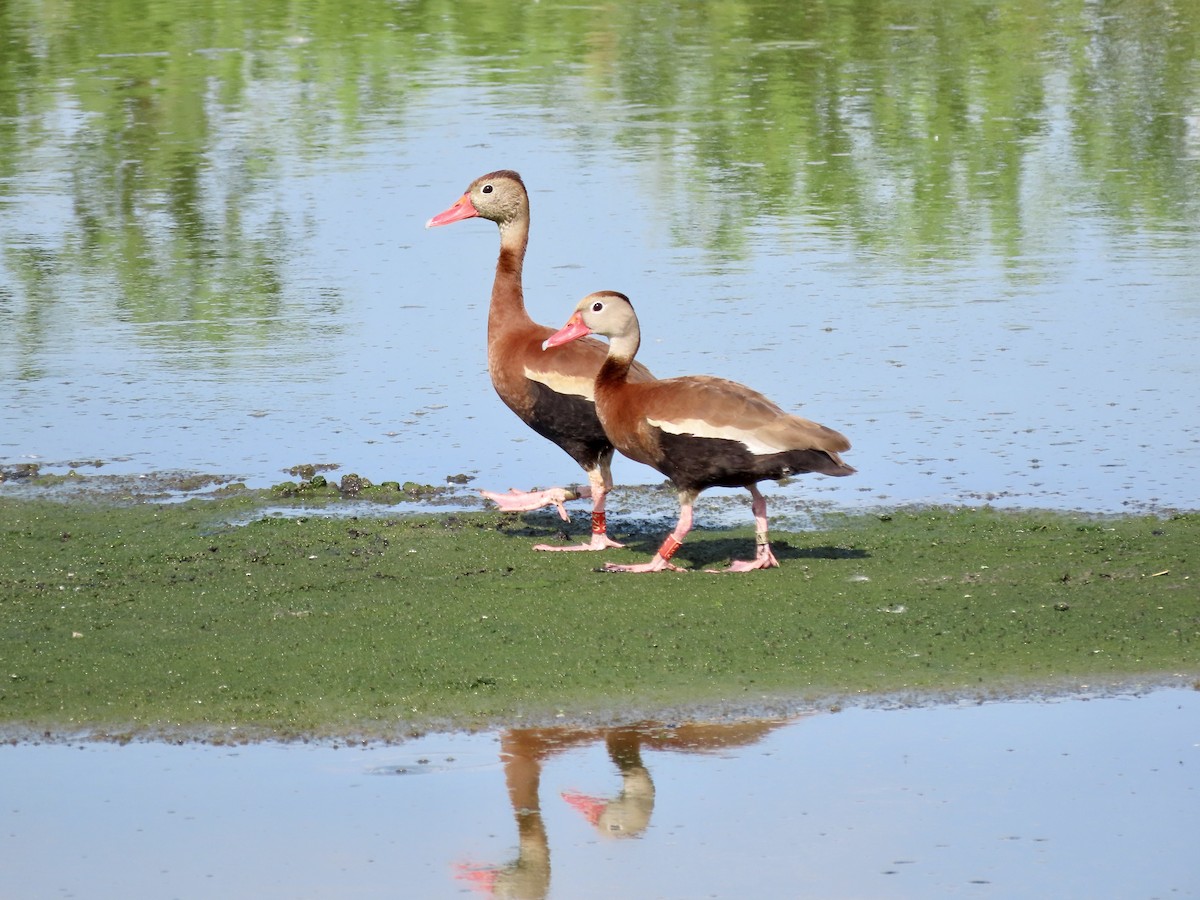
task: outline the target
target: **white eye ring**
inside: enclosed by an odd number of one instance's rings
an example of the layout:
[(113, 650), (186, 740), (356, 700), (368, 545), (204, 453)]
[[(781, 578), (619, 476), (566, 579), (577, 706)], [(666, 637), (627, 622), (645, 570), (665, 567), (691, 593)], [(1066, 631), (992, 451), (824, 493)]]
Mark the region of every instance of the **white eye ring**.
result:
[(482, 187), (482, 193), (490, 193), (493, 191), (493, 187), (490, 183)]
[(593, 312), (597, 313), (601, 312), (604, 308), (604, 303), (598, 301), (593, 304), (592, 309)]

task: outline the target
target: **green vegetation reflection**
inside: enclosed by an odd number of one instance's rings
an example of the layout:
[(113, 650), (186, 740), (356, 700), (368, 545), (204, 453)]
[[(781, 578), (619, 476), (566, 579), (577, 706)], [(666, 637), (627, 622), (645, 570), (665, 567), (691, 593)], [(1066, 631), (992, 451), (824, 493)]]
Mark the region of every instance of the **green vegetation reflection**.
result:
[(0, 199), (20, 207), (23, 197), (4, 195), (55, 182), (67, 185), (73, 223), (57, 237), (22, 233), (20, 214), (5, 224), (7, 266), (33, 297), (46, 285), (35, 273), (79, 271), (122, 285), (135, 319), (159, 321), (273, 314), (293, 216), (272, 192), (288, 162), (351, 153), (376, 127), (401, 140), (411, 100), (448, 84), (489, 86), (497, 98), (574, 135), (583, 153), (626, 150), (648, 169), (646, 181), (670, 192), (680, 238), (732, 256), (744, 251), (747, 229), (765, 219), (791, 223), (800, 210), (865, 246), (912, 262), (955, 255), (984, 241), (1004, 260), (1026, 253), (1048, 220), (1090, 209), (1121, 222), (1195, 234), (1200, 204), (1200, 110), (1196, 105), (1200, 3), (1189, 0), (963, 2), (652, 2), (647, 4), (294, 2), (288, 3), (15, 2), (0, 8)]

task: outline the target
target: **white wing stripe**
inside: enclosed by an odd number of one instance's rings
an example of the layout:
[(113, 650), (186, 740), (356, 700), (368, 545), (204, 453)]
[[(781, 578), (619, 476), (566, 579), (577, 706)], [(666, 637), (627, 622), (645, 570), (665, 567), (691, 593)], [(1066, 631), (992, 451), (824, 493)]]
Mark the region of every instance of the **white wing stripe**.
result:
[(733, 426), (716, 426), (699, 419), (690, 419), (671, 422), (651, 419), (646, 419), (649, 424), (671, 434), (683, 434), (706, 438), (731, 440), (742, 443), (751, 454), (764, 455), (777, 453), (786, 448), (775, 447), (768, 444), (759, 436), (752, 432)]
[(526, 367), (524, 370), (525, 378), (542, 384), (559, 394), (576, 395), (594, 401), (594, 379), (583, 377), (566, 376), (561, 374), (541, 371), (536, 371)]

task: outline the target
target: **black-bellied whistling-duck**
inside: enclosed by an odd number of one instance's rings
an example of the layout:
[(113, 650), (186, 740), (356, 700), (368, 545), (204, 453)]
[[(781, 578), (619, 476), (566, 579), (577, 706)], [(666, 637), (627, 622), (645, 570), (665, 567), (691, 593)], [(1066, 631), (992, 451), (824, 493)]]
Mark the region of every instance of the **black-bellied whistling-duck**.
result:
[[(427, 221), (426, 228), (476, 217), (492, 220), (499, 226), (500, 246), (488, 317), (488, 370), (499, 397), (530, 427), (565, 450), (587, 473), (589, 487), (571, 490), (562, 488), (500, 494), (484, 491), (480, 492), (506, 511), (527, 511), (555, 504), (563, 520), (569, 519), (563, 502), (589, 496), (593, 504), (590, 542), (573, 546), (536, 545), (538, 550), (596, 550), (622, 546), (606, 536), (605, 497), (612, 487), (611, 464), (614, 450), (595, 413), (594, 378), (606, 356), (606, 345), (596, 340), (580, 341), (545, 354), (541, 345), (555, 330), (532, 321), (523, 302), (522, 273), (530, 222), (528, 194), (521, 178), (515, 171), (501, 170), (477, 178), (455, 204)], [(630, 381), (649, 380), (653, 377), (644, 367), (635, 364), (628, 372)]]
[(787, 413), (758, 392), (735, 382), (708, 376), (688, 376), (634, 383), (628, 376), (640, 342), (640, 328), (630, 300), (622, 293), (603, 291), (584, 297), (565, 326), (545, 341), (546, 348), (565, 346), (592, 333), (610, 338), (608, 355), (596, 377), (595, 394), (598, 415), (613, 444), (621, 453), (666, 475), (678, 489), (681, 512), (677, 525), (648, 564), (605, 566), (610, 571), (645, 572), (679, 568), (669, 561), (692, 526), (694, 501), (701, 491), (712, 486), (745, 487), (750, 491), (756, 527), (756, 557), (749, 561), (734, 561), (727, 571), (740, 572), (779, 565), (770, 548), (765, 497), (757, 490), (758, 481), (808, 472), (844, 477), (855, 472), (838, 454), (851, 448), (848, 440), (834, 429)]

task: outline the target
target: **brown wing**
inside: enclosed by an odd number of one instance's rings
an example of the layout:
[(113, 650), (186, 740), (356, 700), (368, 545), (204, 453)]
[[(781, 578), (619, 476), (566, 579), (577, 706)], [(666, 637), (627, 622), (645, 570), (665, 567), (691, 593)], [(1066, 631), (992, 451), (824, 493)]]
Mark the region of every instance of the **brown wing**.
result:
[(797, 449), (812, 449), (835, 453), (848, 450), (851, 444), (842, 434), (821, 424), (788, 413), (759, 392), (738, 383), (710, 376), (688, 376), (629, 386), (623, 399), (646, 423), (670, 433), (739, 441), (753, 453), (762, 455)]

